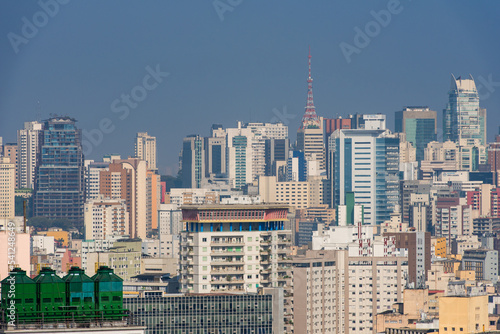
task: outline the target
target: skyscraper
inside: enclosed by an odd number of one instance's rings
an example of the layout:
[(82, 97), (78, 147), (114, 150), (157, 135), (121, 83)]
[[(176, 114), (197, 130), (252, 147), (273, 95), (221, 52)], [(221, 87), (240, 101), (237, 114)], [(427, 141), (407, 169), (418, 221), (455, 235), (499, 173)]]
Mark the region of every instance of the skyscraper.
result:
[(233, 187), (240, 188), (247, 184), (252, 182), (254, 176), (252, 159), (253, 157), (253, 148), (254, 134), (250, 128), (246, 128), (238, 121), (238, 128), (230, 128), (226, 129), (227, 137), (227, 170), (229, 179)]
[(150, 170), (157, 171), (157, 156), (156, 141), (156, 137), (149, 136), (147, 132), (138, 132), (136, 137), (135, 146), (135, 156), (138, 158), (147, 162), (147, 168)]
[(429, 142), (436, 141), (437, 127), (437, 115), (436, 111), (431, 110), (427, 107), (406, 107), (402, 110), (395, 113), (395, 132), (402, 132), (406, 134), (406, 141), (411, 142), (416, 149), (416, 160), (420, 161), (424, 159), (424, 151)]
[[(146, 162), (137, 158), (131, 158), (124, 160), (115, 160), (109, 164), (109, 168), (104, 168), (99, 171), (99, 183), (100, 192), (105, 198), (114, 199), (124, 199), (129, 215), (129, 226), (128, 230), (132, 238), (146, 238), (148, 227), (153, 225), (151, 213), (151, 208), (154, 206), (149, 202), (157, 199), (156, 195), (157, 187), (148, 185)], [(148, 191), (156, 193), (148, 193)]]
[(34, 215), (50, 218), (67, 219), (83, 225), (83, 210), (85, 190), (84, 181), (84, 162), (81, 143), (81, 131), (75, 126), (76, 120), (69, 117), (54, 117), (44, 121), (42, 137), (42, 143), (36, 175), (34, 199)]
[(450, 140), (458, 143), (462, 139), (479, 139), (482, 145), (486, 145), (486, 109), (479, 108), (479, 97), (474, 80), (470, 74), (469, 79), (455, 78), (452, 73), (451, 82), (451, 87), (449, 93), (449, 101), (447, 107), (443, 111), (444, 140)]
[(205, 159), (204, 138), (197, 135), (191, 135), (183, 139), (182, 162), (182, 188), (199, 188), (203, 177), (205, 177)]
[(390, 215), (399, 201), (399, 139), (386, 130), (340, 130), (333, 133), (329, 141), (335, 141), (334, 151), (334, 164), (335, 205), (345, 205), (345, 197), (347, 192), (355, 192), (355, 205), (364, 205), (364, 221), (368, 224), (379, 224), (390, 219)]
[(24, 123), (24, 129), (18, 130), (17, 134), (18, 142), (18, 173), (17, 177), (18, 177), (17, 183), (19, 188), (34, 188), (34, 180), (37, 164), (37, 158), (39, 153), (40, 147), (41, 132), (43, 124), (37, 121)]

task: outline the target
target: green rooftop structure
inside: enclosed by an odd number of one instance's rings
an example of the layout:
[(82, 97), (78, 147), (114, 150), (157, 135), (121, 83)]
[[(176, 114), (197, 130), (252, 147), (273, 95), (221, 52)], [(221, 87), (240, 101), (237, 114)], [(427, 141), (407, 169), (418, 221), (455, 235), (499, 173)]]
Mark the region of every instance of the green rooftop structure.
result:
[(115, 315), (121, 317), (123, 310), (123, 279), (116, 275), (111, 268), (102, 265), (92, 279), (95, 283), (96, 308), (105, 312), (111, 317)]
[[(16, 320), (20, 321), (24, 320), (25, 316), (34, 316), (37, 310), (36, 295), (36, 285), (35, 281), (28, 277), (25, 271), (19, 268), (15, 268), (10, 273), (10, 275), (1, 281), (1, 308), (5, 310), (9, 308), (9, 314), (11, 314), (10, 310), (13, 310), (12, 315), (16, 317)], [(13, 318), (8, 319), (13, 321)]]
[(67, 299), (66, 302), (68, 306), (77, 308), (84, 315), (91, 315), (95, 309), (95, 291), (94, 287), (95, 283), (90, 277), (86, 275), (83, 269), (76, 267), (71, 267), (67, 275), (63, 279), (66, 285), (66, 295)]
[(91, 278), (85, 274), (83, 270), (77, 267), (72, 267), (64, 278), (60, 278), (53, 269), (44, 266), (34, 279), (29, 278), (24, 270), (16, 268), (1, 282), (0, 323), (0, 329), (12, 326), (29, 328), (33, 326), (57, 323), (57, 326), (74, 326), (78, 327), (98, 326), (106, 323), (106, 326), (121, 326), (126, 325), (127, 312), (123, 308), (123, 280), (108, 267), (100, 267), (95, 275)]
[(66, 286), (64, 281), (56, 274), (55, 270), (47, 267), (43, 267), (38, 276), (33, 280), (36, 281), (38, 305), (38, 311), (45, 312), (46, 315), (51, 316), (56, 316), (58, 311), (66, 306), (65, 296), (66, 294)]

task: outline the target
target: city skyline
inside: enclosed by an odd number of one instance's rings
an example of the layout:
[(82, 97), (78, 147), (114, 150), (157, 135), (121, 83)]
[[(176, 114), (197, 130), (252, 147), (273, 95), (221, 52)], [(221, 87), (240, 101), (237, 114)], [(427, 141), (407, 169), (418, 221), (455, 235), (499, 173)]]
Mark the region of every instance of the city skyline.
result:
[[(385, 21), (379, 15), (388, 12), (391, 1), (365, 3), (340, 5), (324, 3), (312, 6), (308, 4), (266, 5), (244, 2), (222, 13), (211, 3), (200, 3), (201, 11), (195, 11), (184, 4), (162, 4), (162, 11), (149, 4), (120, 3), (120, 8), (126, 15), (135, 12), (150, 17), (146, 25), (142, 20), (117, 18), (108, 30), (108, 19), (117, 3), (102, 4), (102, 12), (97, 16), (92, 6), (81, 3), (60, 4), (56, 14), (38, 28), (36, 34), (14, 48), (9, 32), (22, 37), (23, 17), (32, 22), (33, 15), (43, 9), (35, 3), (9, 4), (9, 10), (2, 11), (0, 31), (5, 37), (0, 43), (0, 69), (5, 75), (0, 81), (0, 130), (6, 142), (15, 142), (16, 133), (10, 129), (21, 129), (24, 122), (50, 118), (50, 114), (67, 115), (78, 119), (77, 127), (90, 133), (95, 129), (103, 128), (102, 137), (96, 135), (87, 159), (100, 160), (103, 154), (115, 153), (134, 156), (134, 133), (146, 131), (157, 138), (159, 174), (175, 174), (182, 140), (188, 134), (208, 135), (211, 123), (221, 123), (226, 127), (234, 127), (237, 121), (286, 122), (294, 138), (306, 106), (307, 90), (307, 56), (309, 44), (311, 49), (316, 112), (319, 116), (331, 118), (357, 112), (366, 114), (383, 113), (387, 115), (387, 128), (394, 130), (394, 113), (405, 106), (424, 105), (438, 113), (438, 132), (442, 125), (442, 111), (447, 105), (450, 76), (474, 77), (480, 96), (480, 107), (488, 110), (488, 143), (497, 135), (500, 75), (494, 55), (497, 48), (488, 38), (499, 26), (494, 17), (496, 2), (488, 6), (459, 2), (434, 4), (432, 12), (425, 4), (401, 1)], [(122, 94), (132, 94), (147, 93), (134, 109), (120, 100)], [(378, 26), (366, 46), (356, 42), (357, 31)], [(129, 38), (113, 40), (117, 29)], [(185, 28), (183, 37), (177, 36), (175, 27)], [(346, 45), (356, 47), (358, 51), (348, 55)], [(91, 19), (93, 29), (82, 29)], [(429, 35), (429, 29), (437, 33)]]

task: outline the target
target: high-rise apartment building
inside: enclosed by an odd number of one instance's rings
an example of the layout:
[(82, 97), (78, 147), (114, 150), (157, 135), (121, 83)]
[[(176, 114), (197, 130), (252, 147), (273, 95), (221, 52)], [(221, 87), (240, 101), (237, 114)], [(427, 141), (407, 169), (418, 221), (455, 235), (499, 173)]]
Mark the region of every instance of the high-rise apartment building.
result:
[(330, 141), (335, 143), (331, 146), (335, 159), (333, 164), (334, 168), (334, 196), (336, 205), (345, 205), (345, 193), (354, 191), (355, 197), (355, 204), (364, 206), (364, 221), (368, 224), (380, 224), (390, 219), (390, 215), (394, 210), (395, 206), (399, 204), (399, 139), (386, 130), (338, 130), (330, 137)]
[(136, 136), (135, 145), (135, 157), (136, 157), (147, 162), (147, 168), (150, 170), (157, 171), (157, 154), (156, 141), (156, 137), (148, 135), (148, 132), (138, 132)]
[(109, 164), (109, 167), (100, 171), (100, 192), (105, 198), (114, 199), (123, 199), (125, 201), (129, 215), (129, 233), (132, 238), (140, 238), (145, 239), (147, 234), (147, 226), (153, 222), (148, 221), (148, 199), (151, 200), (153, 196), (148, 196), (147, 173), (146, 162), (137, 158), (130, 158), (125, 160), (115, 160)]
[(129, 212), (127, 211), (127, 207), (124, 199), (104, 199), (102, 195), (99, 199), (86, 200), (84, 212), (85, 236), (85, 240), (102, 240), (107, 239), (112, 236), (121, 235), (129, 235)]
[(406, 107), (402, 110), (395, 113), (395, 132), (402, 132), (406, 134), (406, 140), (412, 143), (416, 150), (416, 158), (418, 162), (424, 159), (424, 151), (430, 141), (436, 141), (437, 129), (437, 112), (429, 109), (428, 107)]
[(15, 187), (16, 183), (15, 178), (15, 166), (9, 158), (4, 157), (0, 157), (0, 216), (1, 222), (3, 226), (7, 226), (8, 220), (14, 218), (15, 214)]
[(451, 85), (449, 93), (449, 100), (447, 106), (443, 111), (443, 117), (444, 139), (453, 141), (458, 143), (462, 139), (479, 139), (482, 146), (486, 144), (486, 110), (479, 107), (479, 95), (474, 80), (470, 74), (468, 79), (456, 78), (452, 73), (451, 80)]
[(34, 199), (34, 215), (55, 219), (68, 219), (83, 224), (83, 206), (85, 198), (84, 171), (84, 161), (81, 143), (81, 131), (75, 126), (76, 120), (69, 117), (54, 117), (44, 121), (42, 137), (42, 142), (36, 176)]
[(100, 194), (100, 172), (104, 170), (108, 172), (109, 162), (97, 162), (85, 160), (85, 195), (86, 201), (89, 200), (98, 198)]
[(197, 135), (191, 135), (183, 139), (182, 160), (182, 186), (185, 188), (200, 188), (202, 180), (205, 176), (205, 159), (204, 138)]
[(153, 229), (154, 230), (158, 230), (158, 216), (157, 214), (160, 203), (161, 196), (161, 192), (160, 175), (156, 174), (155, 171), (148, 169), (146, 173), (146, 201), (147, 205), (146, 216), (146, 225), (147, 233), (151, 233)]
[(199, 293), (220, 292), (257, 292), (258, 287), (278, 287), (289, 288), (291, 283), (289, 267), (287, 259), (291, 244), (291, 231), (285, 227), (288, 214), (288, 207), (281, 205), (187, 205), (182, 207), (185, 229), (181, 234), (181, 290), (185, 292)]
[(18, 188), (34, 188), (34, 181), (40, 148), (41, 132), (43, 124), (37, 121), (23, 123), (25, 128), (17, 131), (18, 151), (18, 160), (17, 171), (18, 169), (17, 182)]
[(392, 256), (366, 256), (354, 254), (344, 248), (334, 250), (309, 250), (292, 258), (293, 270), (293, 312), (294, 318), (293, 333), (374, 333), (376, 313), (391, 310), (393, 304), (403, 301), (404, 278), (407, 271), (407, 258)]

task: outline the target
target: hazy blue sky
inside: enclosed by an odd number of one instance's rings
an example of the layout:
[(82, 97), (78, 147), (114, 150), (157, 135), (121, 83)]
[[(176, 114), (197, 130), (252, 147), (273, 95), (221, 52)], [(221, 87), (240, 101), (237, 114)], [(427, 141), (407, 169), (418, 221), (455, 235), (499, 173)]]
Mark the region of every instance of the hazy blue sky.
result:
[[(43, 120), (53, 113), (77, 118), (79, 127), (89, 132), (101, 125), (111, 130), (87, 150), (87, 158), (100, 159), (106, 152), (132, 156), (135, 133), (144, 130), (157, 137), (160, 173), (171, 172), (177, 168), (178, 155), (183, 137), (190, 134), (208, 135), (212, 122), (234, 127), (237, 121), (271, 121), (279, 115), (289, 123), (290, 134), (294, 139), (306, 102), (307, 50), (311, 46), (313, 58), (314, 95), (318, 115), (326, 117), (344, 116), (350, 113), (387, 113), (389, 128), (394, 129), (393, 112), (407, 105), (428, 105), (441, 115), (450, 85), (450, 75), (474, 75), (482, 97), (481, 106), (488, 109), (488, 139), (492, 140), (500, 124), (500, 65), (499, 61), (500, 1), (401, 1), (399, 6), (392, 1), (271, 1), (230, 0), (210, 1), (72, 1), (57, 8), (47, 6), (52, 15), (41, 14), (42, 7), (36, 1), (0, 1), (0, 135), (8, 142), (16, 141), (16, 130), (22, 127), (23, 122), (36, 119), (38, 110)], [(341, 42), (358, 48), (348, 62), (341, 49)], [(357, 28), (370, 31), (369, 41), (355, 40)], [(121, 96), (132, 92), (141, 102), (130, 101), (131, 108), (121, 101)], [(388, 10), (392, 11), (391, 17), (381, 16), (382, 23), (377, 23), (372, 11)], [(157, 69), (161, 72), (156, 80), (145, 76)]]

